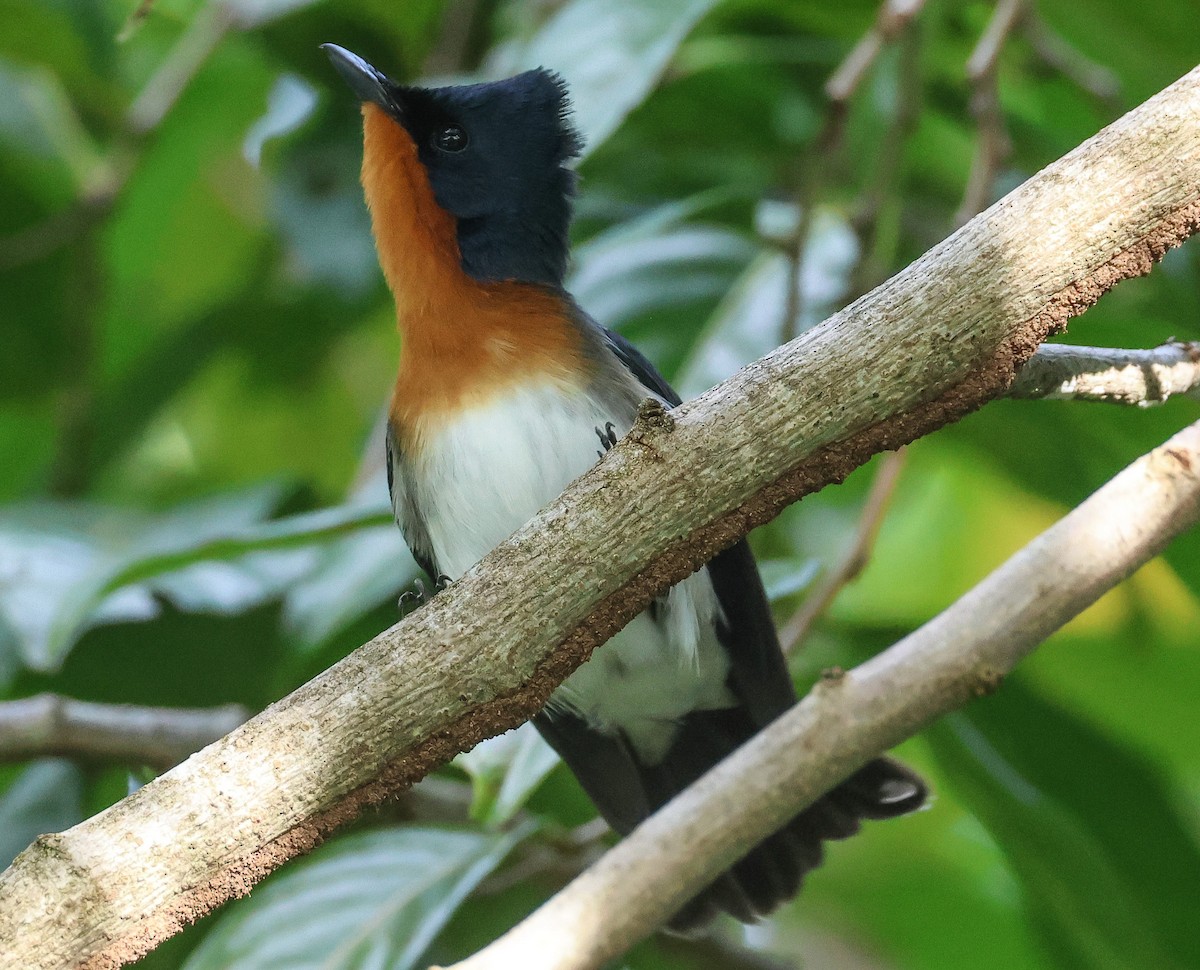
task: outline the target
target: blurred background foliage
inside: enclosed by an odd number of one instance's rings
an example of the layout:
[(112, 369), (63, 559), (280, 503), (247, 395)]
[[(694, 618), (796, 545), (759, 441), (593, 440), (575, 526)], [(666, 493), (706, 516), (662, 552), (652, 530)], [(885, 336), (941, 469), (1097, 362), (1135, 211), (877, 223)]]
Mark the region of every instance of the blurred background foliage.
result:
[[(586, 138), (571, 287), (593, 314), (638, 342), (686, 394), (696, 393), (877, 283), (949, 233), (963, 214), (998, 196), (1191, 68), (1198, 54), (1194, 0), (1161, 0), (1149, 8), (1115, 0), (1027, 0), (1010, 26), (990, 77), (971, 83), (964, 70), (995, 12), (990, 2), (933, 0), (908, 23), (898, 20), (841, 109), (831, 107), (822, 85), (876, 21), (876, 0), (340, 0), (0, 0), (0, 698), (46, 691), (125, 704), (265, 706), (395, 620), (397, 594), (416, 574), (390, 519), (373, 432), (399, 353), (358, 183), (358, 112), (316, 46), (333, 40), (403, 79), (496, 76), (543, 63), (568, 77)], [(999, 691), (902, 746), (937, 791), (931, 810), (835, 846), (798, 901), (758, 928), (725, 926), (708, 941), (648, 940), (620, 964), (632, 968), (1180, 968), (1200, 966), (1200, 731), (1200, 537), (1191, 535), (1056, 636)], [(153, 968), (413, 967), (457, 958), (496, 935), (559, 886), (606, 842), (575, 782), (528, 728), (487, 744), (144, 959)], [(1132, 459), (1197, 417), (1196, 402), (1176, 401), (1151, 412), (1073, 403), (1001, 402), (911, 447), (867, 570), (818, 619), (793, 665), (802, 687), (827, 665), (852, 665), (919, 625)], [(37, 833), (60, 829), (110, 804), (148, 775), (141, 765), (6, 757), (0, 772), (0, 850), (6, 862)], [(851, 546), (879, 460), (842, 485), (807, 499), (753, 536), (783, 623)], [(1200, 252), (1194, 244), (1171, 254), (1151, 277), (1123, 284), (1071, 328), (1076, 342), (1134, 347), (1199, 336)], [(982, 139), (1006, 136), (1012, 152), (976, 155)]]

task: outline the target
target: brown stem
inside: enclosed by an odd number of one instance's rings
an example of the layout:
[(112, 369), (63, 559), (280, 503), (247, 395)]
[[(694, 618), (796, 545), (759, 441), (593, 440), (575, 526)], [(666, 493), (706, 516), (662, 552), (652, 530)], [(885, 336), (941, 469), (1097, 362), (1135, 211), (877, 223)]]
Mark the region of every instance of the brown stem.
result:
[(883, 457), (862, 508), (854, 537), (846, 552), (833, 568), (827, 572), (820, 585), (807, 596), (801, 606), (780, 630), (780, 641), (785, 653), (793, 653), (802, 646), (816, 621), (826, 613), (840, 591), (859, 576), (868, 562), (901, 474), (907, 453), (904, 447)]

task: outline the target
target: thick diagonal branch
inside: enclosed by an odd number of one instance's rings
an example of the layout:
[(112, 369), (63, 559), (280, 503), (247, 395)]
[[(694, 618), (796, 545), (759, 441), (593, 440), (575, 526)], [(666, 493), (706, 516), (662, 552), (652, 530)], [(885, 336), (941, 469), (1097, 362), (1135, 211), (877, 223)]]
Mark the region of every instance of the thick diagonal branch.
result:
[(112, 967), (131, 960), (320, 840), (324, 834), (458, 752), (535, 714), (563, 678), (658, 594), (801, 496), (842, 478), (869, 457), (934, 430), (999, 395), (1040, 342), (1122, 279), (1147, 272), (1158, 257), (1200, 227), (1200, 70), (1196, 70), (1022, 186), (883, 286), (669, 416), (649, 411), (619, 445), (534, 520), (434, 600), (259, 716), (113, 807), (60, 835), (42, 837), (0, 877), (0, 966), (27, 969), (72, 966)]
[(996, 689), (1005, 675), (1044, 639), (1157, 554), (1177, 535), (1200, 520), (1200, 425), (1195, 423), (1129, 467), (1067, 516), (1030, 543), (939, 616), (885, 652), (847, 674), (826, 678), (803, 701), (673, 800), (515, 929), (450, 970), (595, 970), (651, 932), (751, 846), (770, 834), (871, 758), (975, 697)]

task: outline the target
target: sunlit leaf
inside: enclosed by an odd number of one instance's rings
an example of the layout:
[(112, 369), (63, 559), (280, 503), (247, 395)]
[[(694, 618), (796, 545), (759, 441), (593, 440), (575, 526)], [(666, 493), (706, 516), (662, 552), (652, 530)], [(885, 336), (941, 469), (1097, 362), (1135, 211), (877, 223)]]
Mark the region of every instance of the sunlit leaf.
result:
[(396, 600), (399, 592), (417, 577), (419, 570), (397, 527), (390, 520), (386, 525), (363, 529), (353, 535), (325, 544), (319, 551), (311, 569), (288, 589), (284, 603), (284, 620), (288, 630), (296, 635), (302, 647), (314, 647), (388, 599)]
[(570, 289), (583, 307), (605, 326), (617, 327), (630, 318), (676, 304), (690, 305), (721, 296), (758, 249), (741, 234), (715, 226), (683, 225), (633, 235), (625, 228), (598, 237), (577, 251)]
[(542, 65), (563, 74), (571, 88), (577, 123), (586, 140), (586, 151), (594, 150), (650, 92), (663, 73), (675, 51), (697, 22), (714, 6), (715, 0), (660, 0), (650, 4), (637, 0), (572, 0), (560, 8), (532, 39), (500, 50), (493, 58), (493, 72), (501, 75)]
[(532, 724), (527, 722), (518, 728), (481, 742), (470, 751), (459, 755), (454, 762), (471, 776), (473, 791), (472, 817), (486, 825), (494, 827), (509, 821), (524, 804), (559, 761), (558, 756), (541, 737)]
[[(678, 376), (677, 385), (685, 398), (707, 389), (780, 344), (793, 328), (785, 321), (788, 282), (791, 276), (787, 258), (777, 251), (765, 251), (753, 261), (716, 310)], [(849, 276), (857, 256), (857, 240), (845, 219), (835, 212), (824, 209), (814, 213), (799, 277), (799, 298), (795, 305), (799, 316), (794, 329), (797, 334), (823, 319), (847, 292)], [(778, 206), (768, 206), (762, 217), (775, 225), (782, 214)]]
[(221, 613), (238, 612), (279, 594), (316, 566), (312, 545), (391, 520), (389, 513), (373, 506), (354, 505), (263, 523), (278, 499), (277, 489), (266, 488), (183, 506), (161, 516), (98, 507), (38, 505), (9, 507), (0, 517), (0, 568), (13, 578), (0, 590), (0, 613), (19, 637), (22, 657), (32, 669), (54, 670), (81, 634), (94, 624), (152, 618), (158, 612), (155, 593), (171, 599), (182, 609)]
[(235, 902), (184, 965), (184, 970), (359, 970), (381, 967), (404, 970), (414, 967), (462, 901), (534, 828), (526, 825), (504, 835), (425, 828), (405, 828), (363, 833), (337, 840), (282, 873), (247, 899)]

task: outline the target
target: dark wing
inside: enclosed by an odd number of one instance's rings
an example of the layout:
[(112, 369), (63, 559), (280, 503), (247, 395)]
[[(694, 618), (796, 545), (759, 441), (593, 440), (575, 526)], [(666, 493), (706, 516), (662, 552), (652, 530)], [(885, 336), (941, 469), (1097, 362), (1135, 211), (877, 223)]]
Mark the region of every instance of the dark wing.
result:
[(394, 515), (412, 555), (417, 563), (435, 585), (441, 575), (434, 560), (431, 544), (418, 508), (415, 504), (410, 490), (404, 480), (400, 446), (389, 423), (385, 437), (387, 482)]
[[(713, 558), (707, 567), (725, 618), (718, 630), (719, 637), (731, 659), (730, 687), (760, 728), (794, 704), (795, 694), (780, 648), (774, 623), (753, 555), (745, 539)], [(629, 341), (615, 332), (601, 328), (605, 340), (614, 353), (644, 387), (674, 406), (681, 403), (681, 398), (651, 362)]]
[(620, 334), (596, 325), (601, 332), (605, 341), (613, 352), (644, 387), (656, 394), (673, 406), (681, 404), (682, 400), (678, 394), (652, 364), (636, 347)]

